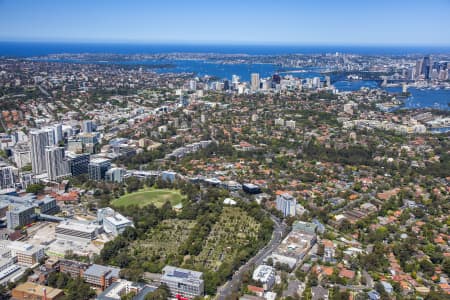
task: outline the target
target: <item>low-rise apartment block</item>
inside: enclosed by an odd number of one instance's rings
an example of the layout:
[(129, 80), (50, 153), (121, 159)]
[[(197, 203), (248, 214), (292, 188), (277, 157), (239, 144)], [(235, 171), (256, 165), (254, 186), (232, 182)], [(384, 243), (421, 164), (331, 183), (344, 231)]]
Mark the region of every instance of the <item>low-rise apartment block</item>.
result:
[(83, 276), (86, 282), (90, 284), (95, 287), (99, 288), (103, 290), (108, 287), (114, 282), (118, 280), (119, 278), (120, 269), (118, 268), (100, 265), (94, 264), (84, 271)]

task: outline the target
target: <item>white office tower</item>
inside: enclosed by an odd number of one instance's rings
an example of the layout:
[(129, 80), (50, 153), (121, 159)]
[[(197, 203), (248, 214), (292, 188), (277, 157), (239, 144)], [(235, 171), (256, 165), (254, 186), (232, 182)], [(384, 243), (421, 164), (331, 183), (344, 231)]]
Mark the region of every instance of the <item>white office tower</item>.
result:
[(64, 147), (47, 147), (45, 150), (45, 156), (48, 176), (48, 180), (55, 181), (60, 178), (65, 177), (70, 175), (69, 167), (68, 162), (64, 157)]
[(115, 182), (119, 183), (123, 181), (123, 178), (126, 172), (125, 169), (121, 168), (112, 168), (105, 172), (105, 179), (106, 181)]
[(325, 80), (326, 84), (327, 87), (331, 87), (331, 77), (329, 76), (325, 76)]
[(231, 80), (232, 88), (233, 90), (237, 90), (240, 82), (240, 77), (237, 75), (232, 75), (232, 82)]
[(53, 127), (49, 126), (51, 127), (44, 127), (39, 130), (46, 133), (48, 137), (48, 145), (51, 146), (55, 145), (57, 144), (56, 129), (57, 128)]
[(283, 216), (295, 216), (296, 212), (296, 199), (292, 196), (286, 193), (281, 195), (277, 195), (276, 202), (276, 208), (283, 213)]
[(75, 133), (72, 126), (68, 125), (62, 125), (62, 130), (63, 136), (66, 135), (68, 137), (70, 137), (74, 135)]
[(315, 77), (314, 76), (313, 81), (312, 83), (314, 88), (320, 88), (321, 86), (320, 77)]
[(251, 76), (251, 91), (258, 91), (260, 86), (260, 78), (259, 73), (252, 73)]
[(83, 120), (82, 127), (82, 131), (86, 133), (92, 133), (94, 129), (94, 125), (92, 120), (85, 120), (84, 122)]
[(0, 166), (0, 188), (3, 189), (14, 188), (15, 186), (16, 170), (14, 167), (10, 166)]
[(262, 79), (261, 82), (261, 89), (265, 91), (269, 90), (270, 88), (271, 90), (272, 81), (269, 79)]
[(55, 144), (57, 144), (63, 139), (63, 135), (62, 124), (57, 124), (53, 126), (53, 130), (55, 139)]
[(50, 146), (49, 139), (49, 135), (47, 131), (43, 130), (36, 130), (30, 132), (31, 138), (31, 148), (30, 146), (32, 169), (33, 173), (38, 175), (46, 172), (45, 151), (45, 147)]
[(189, 81), (189, 88), (192, 92), (193, 91), (197, 90), (197, 84), (196, 80), (193, 79)]

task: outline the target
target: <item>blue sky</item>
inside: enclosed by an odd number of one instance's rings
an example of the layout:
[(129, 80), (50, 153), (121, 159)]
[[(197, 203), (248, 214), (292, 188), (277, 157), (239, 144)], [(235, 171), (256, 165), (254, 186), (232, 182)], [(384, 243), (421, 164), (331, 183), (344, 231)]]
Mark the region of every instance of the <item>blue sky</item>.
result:
[(184, 42), (217, 43), (229, 42), (240, 43), (322, 44), (397, 45), (450, 45), (450, 0), (349, 0), (345, 1), (331, 0), (270, 0), (227, 0), (223, 1), (207, 0), (192, 0), (188, 1), (174, 0), (119, 0), (0, 0), (0, 40), (50, 41), (123, 42)]

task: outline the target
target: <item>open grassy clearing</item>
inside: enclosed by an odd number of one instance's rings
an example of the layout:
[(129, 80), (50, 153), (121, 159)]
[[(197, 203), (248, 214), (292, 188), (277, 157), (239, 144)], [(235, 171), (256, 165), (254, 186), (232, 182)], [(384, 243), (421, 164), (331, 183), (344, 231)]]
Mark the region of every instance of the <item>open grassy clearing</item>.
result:
[(177, 190), (161, 189), (144, 189), (133, 193), (127, 194), (117, 199), (112, 202), (113, 206), (120, 207), (124, 207), (132, 205), (138, 205), (139, 207), (143, 207), (150, 204), (153, 204), (157, 207), (161, 207), (165, 202), (169, 201), (173, 206), (179, 204), (182, 200), (184, 196)]

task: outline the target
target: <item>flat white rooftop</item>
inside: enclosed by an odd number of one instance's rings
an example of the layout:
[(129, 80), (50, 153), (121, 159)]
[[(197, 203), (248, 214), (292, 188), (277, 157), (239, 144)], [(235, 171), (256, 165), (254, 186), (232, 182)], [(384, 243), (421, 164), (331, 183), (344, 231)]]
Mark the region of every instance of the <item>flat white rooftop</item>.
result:
[(68, 220), (64, 220), (55, 227), (58, 228), (77, 231), (89, 233), (95, 232), (96, 230), (100, 228), (100, 225), (90, 223), (86, 223), (78, 221)]
[(114, 216), (109, 216), (105, 218), (107, 221), (116, 226), (124, 225), (132, 223), (131, 222), (131, 221), (122, 215), (118, 213), (115, 213)]
[(107, 163), (105, 162), (110, 162), (110, 159), (97, 157), (95, 158), (91, 158), (90, 163), (98, 164)]
[(259, 265), (255, 270), (253, 273), (253, 279), (259, 281), (263, 282), (267, 282), (272, 275), (273, 277), (274, 271), (273, 267), (265, 265)]

